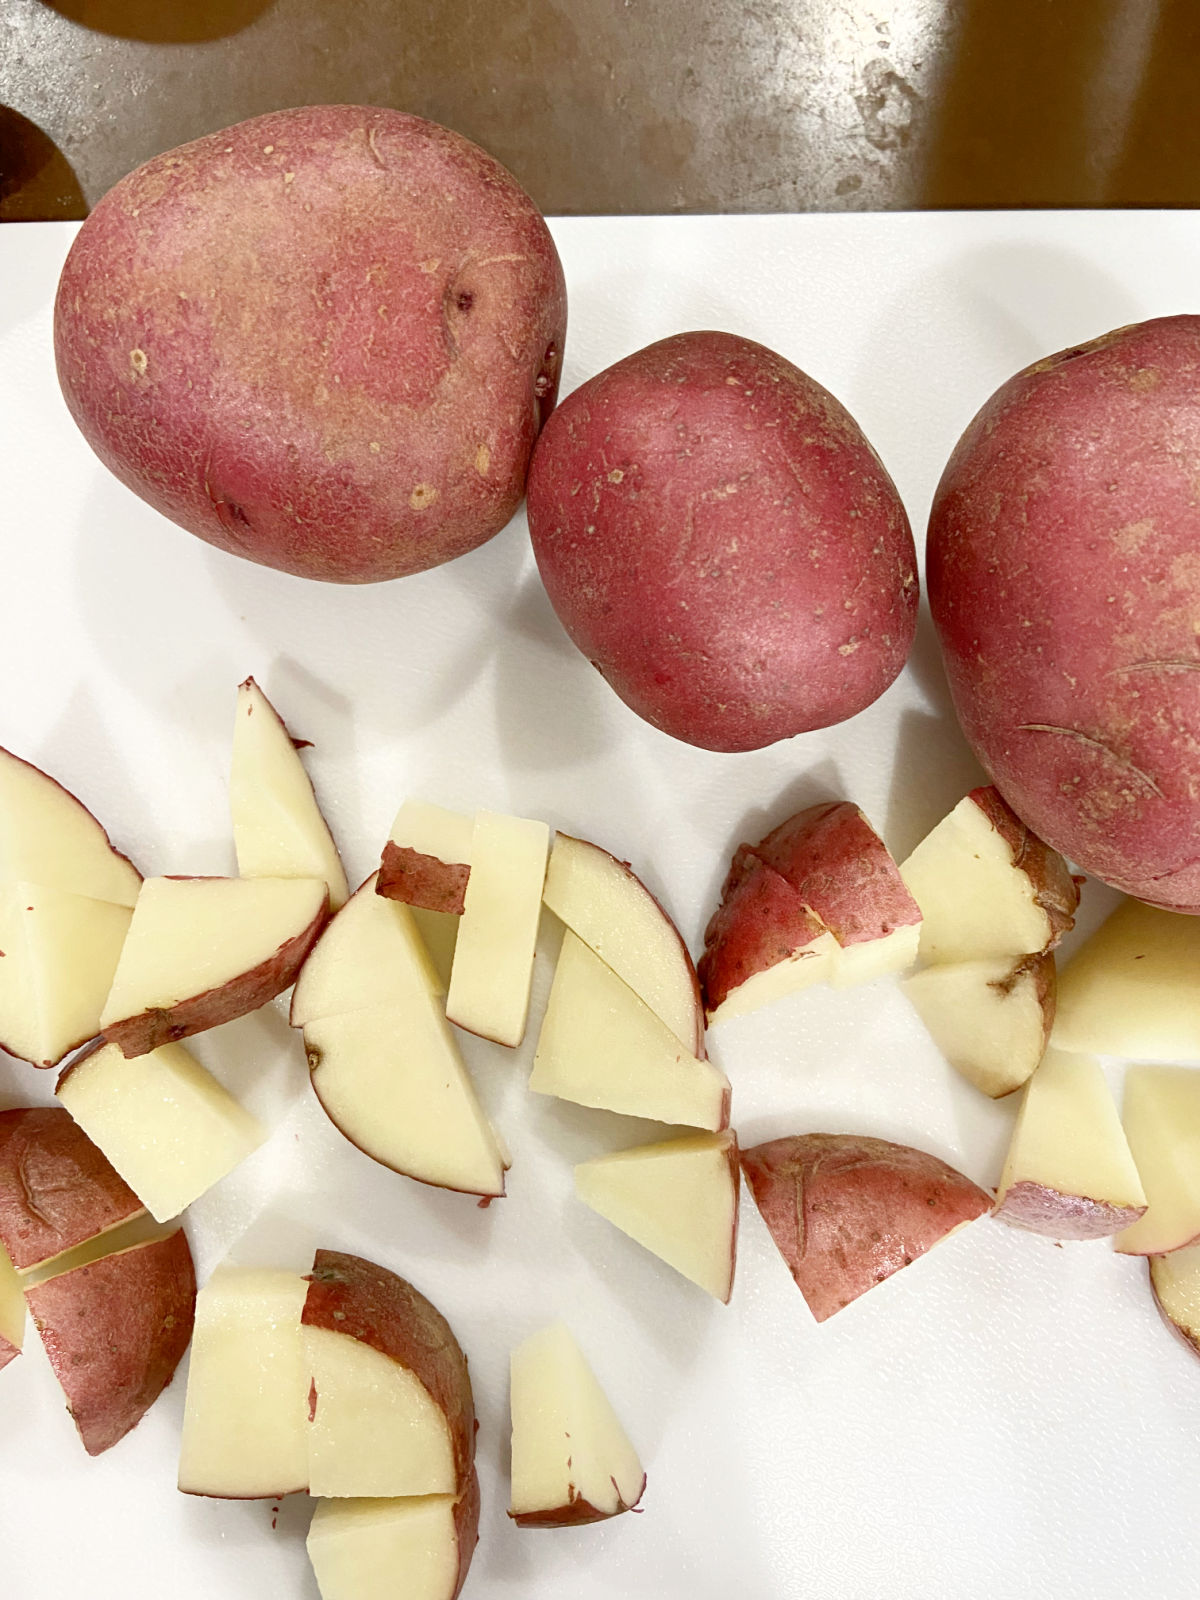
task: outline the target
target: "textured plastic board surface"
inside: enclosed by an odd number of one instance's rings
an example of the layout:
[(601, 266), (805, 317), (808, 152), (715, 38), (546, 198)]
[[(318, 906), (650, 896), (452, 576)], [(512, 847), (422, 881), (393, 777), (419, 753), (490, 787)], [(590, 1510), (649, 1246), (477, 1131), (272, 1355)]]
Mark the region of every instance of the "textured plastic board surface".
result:
[[(1181, 1598), (1196, 1592), (1200, 1366), (1159, 1324), (1140, 1261), (1116, 1258), (1105, 1244), (1058, 1247), (983, 1220), (818, 1328), (747, 1201), (733, 1304), (714, 1305), (571, 1197), (571, 1162), (652, 1131), (525, 1093), (554, 950), (545, 928), (527, 1044), (515, 1055), (466, 1036), (462, 1045), (513, 1154), (508, 1197), (486, 1209), (394, 1176), (349, 1147), (317, 1106), (283, 1003), (193, 1041), (197, 1054), (274, 1129), (270, 1142), (189, 1214), (201, 1281), (221, 1258), (307, 1269), (315, 1245), (359, 1251), (407, 1274), (444, 1309), (469, 1353), (481, 1420), (482, 1540), (466, 1595), (698, 1600), (732, 1594), (809, 1600)], [(4, 471), (0, 742), (42, 764), (87, 801), (146, 873), (233, 871), (226, 784), (236, 684), (252, 672), (299, 737), (354, 883), (372, 870), (401, 797), (538, 817), (630, 858), (696, 948), (731, 849), (807, 801), (843, 793), (860, 803), (901, 857), (977, 777), (951, 718), (927, 622), (902, 680), (852, 723), (749, 755), (716, 755), (678, 745), (629, 714), (567, 641), (539, 587), (521, 517), (487, 547), (437, 572), (366, 590), (313, 586), (218, 554), (160, 519), (101, 469), (72, 427), (54, 383), (49, 311), (70, 225), (0, 229), (0, 437)], [(942, 463), (962, 427), (998, 381), (1032, 359), (1130, 320), (1194, 307), (1200, 272), (1200, 218), (1178, 213), (578, 220), (555, 224), (572, 292), (566, 387), (642, 344), (684, 327), (726, 326), (779, 348), (849, 404), (895, 477), (919, 531)], [(174, 1600), (316, 1599), (301, 1545), (310, 1507), (190, 1500), (173, 1488), (185, 1373), (130, 1437), (101, 1459), (85, 1459), (33, 1333), (25, 1355), (0, 1375), (0, 1470), (5, 1600), (172, 1595)], [(986, 1101), (949, 1073), (890, 979), (856, 992), (813, 991), (712, 1032), (709, 1046), (734, 1083), (734, 1120), (745, 1143), (798, 1130), (859, 1130), (920, 1144), (994, 1185), (1014, 1108)], [(641, 1454), (649, 1475), (644, 1514), (577, 1531), (518, 1531), (506, 1521), (508, 1351), (537, 1325), (565, 1315)], [(49, 1100), (52, 1078), (0, 1057), (0, 1103)], [(1092, 926), (1114, 897), (1089, 885), (1084, 922)]]

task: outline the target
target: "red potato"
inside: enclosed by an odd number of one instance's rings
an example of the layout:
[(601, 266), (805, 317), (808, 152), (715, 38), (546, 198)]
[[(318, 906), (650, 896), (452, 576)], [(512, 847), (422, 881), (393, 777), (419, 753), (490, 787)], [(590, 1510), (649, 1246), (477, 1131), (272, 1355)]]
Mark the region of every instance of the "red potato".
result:
[(935, 497), (928, 534), (928, 588), (955, 705), (969, 741), (1008, 804), (1038, 834), (1088, 872), (1143, 900), (1180, 911), (1200, 912), (1200, 659), (1196, 631), (1200, 506), (1195, 489), (1200, 452), (1200, 317), (1187, 315), (1142, 322), (1040, 361), (1003, 384), (975, 417), (950, 457)]
[(55, 311), (55, 347), (62, 392), (81, 431), (107, 467), (163, 514), (218, 548), (300, 576), (339, 582), (372, 582), (423, 570), (462, 554), (495, 535), (517, 509), (538, 428), (554, 404), (566, 322), (565, 284), (555, 247), (537, 208), (506, 170), (469, 140), (420, 118), (380, 107), (312, 106), (266, 114), (156, 157), (122, 180), (99, 202), (77, 237), (62, 274)]
[(717, 908), (705, 930), (704, 953), (697, 968), (709, 1025), (830, 977), (837, 949), (830, 931), (786, 879), (742, 845), (736, 853)]
[(921, 1151), (879, 1139), (855, 1135), (810, 1134), (780, 1138), (741, 1152), (742, 1169), (763, 1219), (817, 1322), (823, 1321), (927, 1251), (953, 1231), (991, 1210), (991, 1196), (949, 1165)]
[(135, 1426), (171, 1380), (191, 1338), (197, 1285), (191, 1253), (182, 1228), (168, 1236), (141, 1244), (50, 1279), (27, 1291), (28, 1306), (87, 1453), (94, 1456), (110, 1448)]
[(914, 635), (919, 590), (910, 528), (894, 485), (853, 419), (828, 392), (783, 357), (742, 337), (710, 331), (678, 334), (625, 358), (576, 390), (551, 418), (535, 452), (528, 483), (529, 525), (538, 566), (553, 606), (574, 642), (633, 711), (674, 737), (713, 751), (749, 750), (846, 719), (874, 701), (901, 671)]
[(28, 1271), (144, 1212), (143, 1204), (63, 1107), (10, 1109), (0, 1113), (0, 1240), (17, 1271)]

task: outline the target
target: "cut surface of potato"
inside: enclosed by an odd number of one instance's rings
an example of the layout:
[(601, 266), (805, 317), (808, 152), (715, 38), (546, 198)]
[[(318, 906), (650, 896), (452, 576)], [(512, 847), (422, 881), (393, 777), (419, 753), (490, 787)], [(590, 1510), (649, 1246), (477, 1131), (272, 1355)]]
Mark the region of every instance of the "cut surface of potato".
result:
[(481, 1108), (452, 1032), (433, 995), (416, 996), (407, 1007), (378, 1008), (325, 1017), (305, 1025), (304, 1034), (313, 1087), (325, 1111), (341, 1132), (368, 1155), (397, 1172), (438, 1186), (486, 1196), (503, 1195), (506, 1163), (488, 1118)]
[(6, 1251), (0, 1245), (0, 1369), (21, 1353), (26, 1317), (26, 1309), (22, 1283)]
[(128, 1060), (116, 1045), (105, 1045), (74, 1061), (60, 1079), (56, 1096), (159, 1222), (173, 1218), (221, 1179), (266, 1139), (263, 1128), (182, 1045), (173, 1044)]
[(182, 1228), (165, 1237), (140, 1244), (41, 1282), (26, 1292), (28, 1306), (87, 1453), (94, 1456), (112, 1447), (134, 1427), (170, 1381), (192, 1335), (196, 1288), (192, 1257)]
[(178, 1486), (185, 1493), (226, 1498), (273, 1498), (307, 1489), (310, 1374), (301, 1341), (301, 1317), (308, 1286), (301, 1274), (279, 1269), (218, 1267), (198, 1296), (180, 1451)]
[(22, 881), (0, 892), (0, 1047), (40, 1067), (54, 1067), (73, 1049), (95, 1037), (132, 916), (128, 907)]
[(776, 1139), (744, 1151), (740, 1161), (759, 1211), (816, 1320), (821, 1322), (929, 1250), (942, 1239), (992, 1208), (990, 1195), (938, 1158), (906, 1146), (858, 1135), (807, 1134)]
[(923, 963), (961, 962), (986, 958), (1024, 956), (1052, 949), (1073, 923), (1079, 892), (1063, 860), (1021, 823), (992, 788), (980, 788), (967, 795), (917, 847), (900, 868), (900, 874), (923, 914), (919, 952)]
[(403, 803), (393, 823), (391, 835), (384, 848), (377, 883), (377, 893), (426, 910), (448, 914), (462, 914), (470, 872), (474, 819), (425, 802), (408, 800)]
[(1108, 1236), (1132, 1224), (1146, 1210), (1146, 1197), (1109, 1087), (1099, 1064), (1091, 1058), (1049, 1050), (1026, 1088), (999, 1186), (995, 1215), (1007, 1223), (1058, 1239), (1084, 1240)]
[(597, 1157), (575, 1167), (576, 1192), (586, 1204), (717, 1299), (727, 1303), (731, 1295), (735, 1268), (739, 1189), (737, 1141), (732, 1131), (686, 1136)]
[(529, 1083), (530, 1090), (581, 1104), (664, 1122), (718, 1131), (728, 1126), (730, 1094), (729, 1080), (712, 1062), (692, 1056), (665, 1023), (582, 941), (568, 929), (564, 936)]
[(1144, 1216), (1116, 1236), (1115, 1247), (1122, 1253), (1149, 1255), (1175, 1250), (1200, 1239), (1200, 1071), (1186, 1067), (1133, 1066), (1126, 1073), (1122, 1118), (1125, 1132), (1148, 1203)]
[(475, 818), (471, 847), (471, 865), (446, 1001), (447, 1018), (471, 1032), (511, 1047), (521, 1044), (528, 1016), (534, 957), (549, 844), (549, 829), (541, 822), (481, 812)]
[(903, 980), (903, 989), (941, 1053), (955, 1070), (986, 1094), (996, 1099), (1015, 1091), (1030, 1078), (1044, 1053), (1055, 1011), (1055, 960), (1052, 953), (1026, 958), (997, 957), (928, 967)]
[(1149, 1257), (1149, 1273), (1152, 1290), (1161, 1313), (1168, 1324), (1195, 1353), (1200, 1354), (1200, 1244)]
[(527, 1338), (511, 1355), (512, 1468), (509, 1516), (523, 1527), (552, 1527), (600, 1521), (635, 1507), (645, 1490), (646, 1477), (636, 1453), (610, 1403), (574, 1338), (562, 1322), (557, 1322)]
[(292, 737), (273, 706), (252, 677), (238, 687), (230, 782), (230, 803), (239, 874), (244, 877), (322, 879), (328, 884), (330, 909), (337, 911), (347, 898), (348, 888), (340, 857)]
[(317, 1505), (308, 1534), (307, 1551), (323, 1600), (438, 1600), (455, 1600), (465, 1578), (477, 1537), (479, 1485), (472, 1474), (472, 1488), (460, 1501), (450, 1496), (324, 1500)]
[(629, 867), (598, 846), (559, 832), (551, 850), (543, 896), (547, 907), (581, 939), (660, 1017), (694, 1056), (704, 1055), (704, 1017), (697, 975), (685, 943), (668, 914)]
[(1052, 1039), (1056, 1047), (1088, 1054), (1111, 1054), (1149, 1062), (1200, 1061), (1200, 1009), (1195, 992), (1200, 963), (1200, 917), (1162, 910), (1128, 899), (1082, 944), (1060, 973), (1057, 1009)]
[(460, 915), (410, 906), (413, 920), (438, 980), (437, 993), (444, 994), (449, 983), (460, 920)]
[(325, 880), (268, 878), (153, 878), (144, 882), (100, 1023), (104, 1036), (132, 1057), (256, 1010), (289, 986), (315, 941), (329, 909)]
[(144, 1213), (142, 1202), (62, 1106), (11, 1109), (0, 1112), (0, 1241), (19, 1273), (43, 1266), (87, 1240), (110, 1233), (117, 1226)]
[(384, 1268), (347, 1253), (317, 1250), (301, 1319), (312, 1379), (309, 1467), (311, 1493), (340, 1497), (467, 1492), (474, 1461), (476, 1423), (466, 1359), (446, 1319), (412, 1284)]
[(327, 925), (299, 973), (291, 1001), (290, 1022), (296, 1028), (322, 1018), (391, 1005), (406, 1007), (430, 994), (442, 995), (446, 990), (421, 939), (412, 913), (407, 906), (380, 897), (376, 892), (377, 874), (371, 875)]
[(132, 908), (140, 892), (141, 876), (129, 860), (114, 849), (101, 824), (74, 796), (48, 775), (6, 750), (0, 748), (0, 884), (25, 881), (47, 888)]

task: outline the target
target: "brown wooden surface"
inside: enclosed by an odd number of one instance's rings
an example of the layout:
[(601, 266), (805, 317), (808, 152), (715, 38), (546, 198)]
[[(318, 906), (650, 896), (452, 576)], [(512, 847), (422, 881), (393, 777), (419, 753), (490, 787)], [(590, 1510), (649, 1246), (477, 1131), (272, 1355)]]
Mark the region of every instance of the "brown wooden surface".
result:
[(987, 205), (1193, 205), (1200, 199), (1200, 146), (1193, 107), (1200, 38), (1199, 0), (635, 0), (0, 0), (0, 219), (77, 217), (127, 170), (158, 151), (268, 108), (321, 100), (387, 104), (431, 116), (477, 139), (510, 166), (548, 213), (878, 209)]

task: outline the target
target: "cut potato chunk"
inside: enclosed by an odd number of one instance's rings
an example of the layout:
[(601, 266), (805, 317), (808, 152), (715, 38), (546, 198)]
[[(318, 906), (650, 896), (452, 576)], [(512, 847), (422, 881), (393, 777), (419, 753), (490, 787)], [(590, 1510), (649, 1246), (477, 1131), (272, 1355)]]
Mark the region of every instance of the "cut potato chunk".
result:
[(919, 952), (923, 963), (962, 962), (987, 958), (1020, 957), (1052, 949), (1073, 923), (1079, 892), (1062, 858), (1025, 827), (992, 787), (974, 790), (921, 842), (900, 868), (900, 874), (923, 914)]
[(0, 884), (26, 882), (80, 896), (133, 908), (140, 890), (141, 877), (130, 861), (114, 849), (100, 823), (77, 799), (52, 778), (6, 750), (0, 748)]
[(1084, 1240), (1110, 1235), (1133, 1224), (1147, 1209), (1146, 1196), (1103, 1071), (1094, 1059), (1050, 1050), (1027, 1085), (1000, 1182), (995, 1215), (1005, 1222), (1057, 1239)]
[(437, 993), (444, 994), (449, 983), (460, 920), (457, 914), (434, 911), (418, 907), (410, 907), (415, 926), (428, 955), (437, 979)]
[(592, 843), (558, 832), (551, 852), (543, 896), (547, 907), (581, 939), (658, 1015), (693, 1055), (704, 1055), (704, 1017), (697, 975), (685, 943), (668, 914), (627, 865)]
[(1200, 1354), (1200, 1245), (1193, 1245), (1164, 1254), (1151, 1256), (1149, 1260), (1150, 1283), (1158, 1306), (1168, 1324), (1194, 1353)]
[(306, 1548), (323, 1600), (454, 1600), (464, 1582), (477, 1539), (479, 1496), (475, 1474), (464, 1497), (441, 1496), (326, 1500), (317, 1505), (309, 1530)]
[(739, 1187), (737, 1140), (732, 1132), (698, 1134), (629, 1149), (585, 1162), (575, 1167), (576, 1192), (586, 1204), (717, 1299), (729, 1302), (735, 1269)]
[(40, 1067), (54, 1067), (73, 1049), (95, 1037), (133, 913), (125, 906), (80, 896), (60, 889), (20, 882), (0, 892), (0, 1047)]
[(192, 1257), (182, 1228), (165, 1237), (147, 1241), (47, 1279), (26, 1291), (28, 1307), (87, 1453), (95, 1456), (112, 1447), (134, 1427), (170, 1381), (192, 1337), (196, 1287)]
[(582, 1104), (669, 1123), (720, 1131), (729, 1124), (730, 1082), (715, 1064), (689, 1054), (672, 1031), (594, 952), (568, 929), (564, 936), (529, 1083), (532, 1091)]
[(462, 914), (471, 867), (474, 819), (421, 801), (408, 800), (401, 806), (384, 849), (377, 882), (377, 893), (434, 912)]
[(100, 1023), (104, 1036), (131, 1057), (223, 1023), (260, 1007), (290, 985), (316, 939), (328, 911), (328, 891), (324, 880), (269, 878), (153, 878), (144, 882)]
[(325, 1111), (338, 1129), (367, 1155), (398, 1172), (430, 1184), (485, 1196), (503, 1195), (506, 1164), (494, 1132), (477, 1099), (453, 1034), (433, 995), (415, 996), (407, 1007), (380, 1007), (310, 1021), (303, 1030), (313, 1087)]
[(549, 831), (545, 823), (481, 812), (476, 816), (471, 845), (471, 867), (446, 1001), (446, 1017), (468, 1031), (513, 1048), (522, 1042), (528, 1017), (534, 957), (549, 844)]
[(404, 905), (380, 897), (376, 892), (377, 873), (369, 877), (325, 928), (299, 973), (291, 1001), (290, 1020), (293, 1027), (303, 1027), (317, 1019), (387, 1006), (409, 1007), (431, 994), (441, 996), (446, 991), (418, 933), (413, 913)]
[(219, 1267), (198, 1296), (180, 1453), (179, 1488), (187, 1493), (226, 1498), (275, 1498), (308, 1488), (308, 1424), (311, 1377), (301, 1339), (301, 1316), (309, 1284), (300, 1274), (282, 1270)]
[(1136, 1066), (1127, 1070), (1122, 1117), (1127, 1138), (1148, 1203), (1144, 1216), (1116, 1236), (1116, 1249), (1124, 1253), (1150, 1255), (1174, 1250), (1200, 1239), (1200, 1071), (1184, 1067)]
[(1079, 948), (1060, 974), (1057, 1010), (1052, 1038), (1055, 1047), (1085, 1053), (1117, 1055), (1150, 1062), (1200, 1061), (1200, 1005), (1196, 994), (1200, 960), (1200, 918), (1155, 908), (1127, 899)]
[(997, 1099), (1016, 1090), (1030, 1078), (1043, 1056), (1054, 1015), (1055, 993), (1055, 962), (1053, 954), (1015, 959), (1005, 956), (926, 968), (905, 980), (902, 988), (941, 1052), (952, 1067), (984, 1093)]
[(60, 1079), (56, 1093), (61, 1102), (159, 1222), (173, 1218), (227, 1174), (265, 1140), (265, 1130), (182, 1045), (169, 1045), (130, 1060), (114, 1045), (106, 1045), (74, 1061)]
[(230, 783), (230, 803), (239, 874), (244, 877), (322, 879), (328, 886), (330, 907), (335, 911), (345, 902), (349, 890), (340, 857), (292, 738), (273, 706), (252, 677), (238, 688)]
[(557, 1322), (526, 1339), (511, 1355), (512, 1455), (510, 1517), (523, 1527), (548, 1527), (592, 1523), (624, 1512), (639, 1504), (647, 1480), (636, 1453), (600, 1385), (566, 1325)]
[(26, 1317), (26, 1309), (22, 1283), (6, 1251), (0, 1245), (0, 1369), (21, 1353)]
[(770, 1004), (800, 990), (832, 980), (840, 952), (832, 932), (785, 878), (742, 846), (736, 854), (722, 892), (721, 902), (705, 930), (705, 948), (698, 970), (708, 1021), (711, 1026)]

